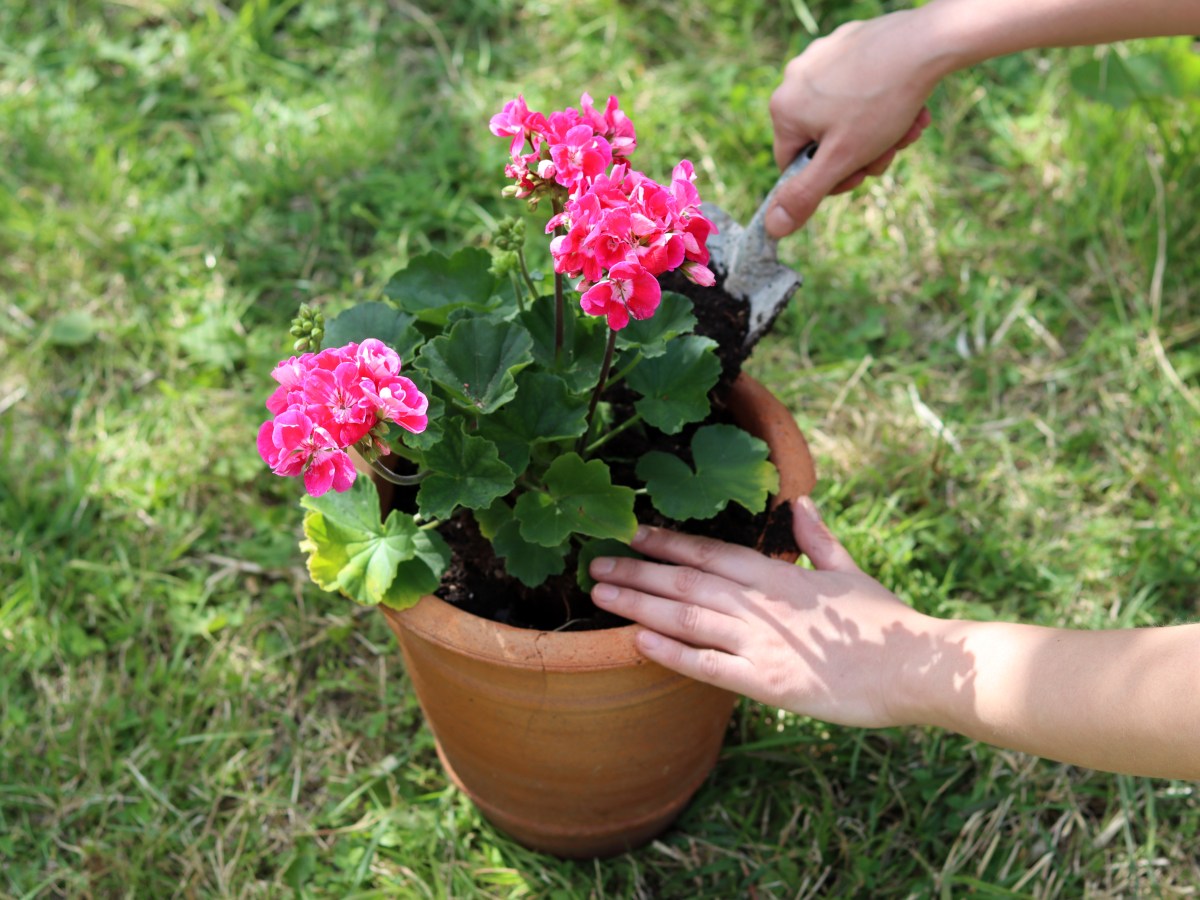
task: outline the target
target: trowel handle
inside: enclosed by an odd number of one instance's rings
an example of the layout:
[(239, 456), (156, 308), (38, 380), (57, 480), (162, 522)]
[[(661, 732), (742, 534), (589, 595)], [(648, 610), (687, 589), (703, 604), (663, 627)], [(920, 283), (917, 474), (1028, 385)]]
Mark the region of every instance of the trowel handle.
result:
[(773, 240), (765, 234), (765, 217), (770, 206), (781, 185), (802, 171), (810, 163), (818, 148), (818, 143), (811, 142), (800, 150), (797, 155), (781, 174), (773, 187), (748, 224), (747, 231), (754, 231), (763, 235), (766, 240)]

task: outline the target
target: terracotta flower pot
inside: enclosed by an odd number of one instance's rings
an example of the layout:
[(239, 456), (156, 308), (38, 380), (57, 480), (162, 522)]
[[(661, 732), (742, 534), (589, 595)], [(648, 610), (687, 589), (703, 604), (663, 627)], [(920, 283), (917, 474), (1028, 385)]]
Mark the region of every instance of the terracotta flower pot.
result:
[[(613, 855), (645, 843), (663, 831), (677, 817), (715, 765), (736, 697), (648, 662), (635, 650), (635, 626), (588, 632), (544, 632), (502, 625), (468, 613), (429, 595), (405, 612), (382, 609), (403, 650), (404, 661), (448, 774), (491, 822), (527, 847), (571, 859)], [(728, 404), (741, 426), (767, 441), (782, 480), (776, 502), (809, 493), (816, 481), (811, 456), (790, 412), (761, 385), (743, 374), (732, 389)]]

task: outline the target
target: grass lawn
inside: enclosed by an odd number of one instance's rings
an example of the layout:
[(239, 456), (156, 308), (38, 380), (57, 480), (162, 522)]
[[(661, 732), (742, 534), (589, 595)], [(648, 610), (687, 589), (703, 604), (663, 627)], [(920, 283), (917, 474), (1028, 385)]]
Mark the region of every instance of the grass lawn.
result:
[[(745, 220), (774, 179), (766, 104), (784, 63), (820, 31), (891, 6), (866, 0), (551, 3), (255, 0), (8, 0), (0, 10), (0, 897), (451, 897), (628, 898), (1193, 896), (1200, 885), (1200, 796), (1195, 785), (1086, 772), (925, 729), (860, 732), (742, 703), (717, 770), (675, 828), (647, 848), (602, 863), (567, 863), (525, 851), (491, 828), (444, 779), (383, 618), (310, 585), (298, 547), (297, 485), (270, 476), (254, 449), (272, 364), (287, 352), (286, 323), (301, 301), (331, 312), (376, 294), (389, 275), (418, 250), (485, 243), (496, 219), (520, 208), (499, 198), (505, 143), (487, 133), (487, 118), (518, 91), (543, 110), (615, 93), (638, 127), (640, 167), (663, 174), (682, 156), (695, 161), (701, 193)], [(929, 613), (1097, 628), (1194, 620), (1200, 612), (1200, 311), (1192, 292), (1200, 280), (1200, 103), (1161, 77), (1200, 66), (1186, 39), (1004, 57), (946, 81), (931, 101), (935, 124), (883, 177), (831, 202), (781, 251), (807, 278), (797, 302), (752, 358), (749, 369), (787, 401), (812, 442), (821, 480), (815, 497), (862, 567)]]

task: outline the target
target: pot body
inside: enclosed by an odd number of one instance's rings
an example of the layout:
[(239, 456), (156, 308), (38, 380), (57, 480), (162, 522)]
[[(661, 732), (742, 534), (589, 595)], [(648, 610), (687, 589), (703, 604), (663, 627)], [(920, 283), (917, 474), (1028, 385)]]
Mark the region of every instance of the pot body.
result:
[[(645, 660), (635, 648), (636, 626), (588, 632), (543, 632), (516, 628), (477, 617), (429, 595), (409, 610), (382, 609), (402, 648), (407, 670), (448, 774), (491, 822), (528, 848), (568, 858), (611, 856), (649, 841), (671, 825), (715, 765), (736, 697), (726, 691), (686, 678)], [(782, 481), (776, 502), (809, 493), (816, 481), (810, 454), (790, 412), (758, 383), (742, 374), (726, 402), (741, 426), (767, 441)]]

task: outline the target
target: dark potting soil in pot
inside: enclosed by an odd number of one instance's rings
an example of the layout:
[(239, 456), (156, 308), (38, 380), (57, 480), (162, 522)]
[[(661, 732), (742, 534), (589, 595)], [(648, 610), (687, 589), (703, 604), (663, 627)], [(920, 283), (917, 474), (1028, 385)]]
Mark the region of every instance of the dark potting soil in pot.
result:
[[(501, 623), (541, 630), (589, 630), (623, 626), (628, 621), (596, 608), (577, 584), (575, 553), (568, 555), (564, 572), (533, 589), (510, 577), (469, 514), (459, 514), (439, 530), (453, 551), (453, 561), (436, 593), (444, 600), (474, 614)], [(650, 449), (669, 450), (690, 462), (690, 441), (698, 425), (733, 421), (719, 401), (738, 374), (750, 348), (743, 347), (748, 321), (747, 305), (724, 292), (719, 285), (707, 288), (692, 284), (675, 272), (662, 278), (663, 289), (682, 293), (694, 301), (698, 333), (714, 339), (723, 368), (720, 380), (712, 392), (713, 410), (709, 419), (673, 435), (631, 429), (614, 441), (607, 454), (615, 483), (634, 484), (633, 463)], [(664, 518), (642, 494), (634, 505), (638, 521), (753, 547), (770, 554), (795, 553), (790, 508), (786, 503), (770, 513), (752, 514), (733, 502), (714, 518), (680, 523)], [(610, 398), (619, 411), (621, 397)]]

